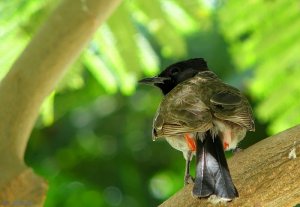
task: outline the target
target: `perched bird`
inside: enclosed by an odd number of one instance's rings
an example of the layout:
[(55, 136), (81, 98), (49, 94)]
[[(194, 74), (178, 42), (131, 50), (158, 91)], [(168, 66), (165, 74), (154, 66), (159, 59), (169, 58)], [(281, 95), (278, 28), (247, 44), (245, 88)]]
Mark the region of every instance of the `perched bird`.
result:
[(185, 184), (189, 183), (192, 180), (189, 171), (191, 158), (196, 155), (196, 170), (193, 191), (193, 195), (197, 197), (207, 197), (211, 195), (215, 195), (220, 198), (228, 201), (238, 196), (238, 193), (232, 181), (225, 156), (224, 150), (235, 149), (239, 141), (243, 139), (247, 130), (251, 131), (255, 130), (252, 111), (249, 103), (245, 96), (237, 89), (221, 81), (216, 74), (209, 70), (204, 59), (200, 58), (197, 58), (179, 62), (169, 66), (156, 77), (146, 78), (140, 81), (140, 83), (150, 84), (160, 88), (164, 96), (155, 116), (153, 123), (153, 140), (163, 136), (172, 147), (183, 152), (186, 161)]

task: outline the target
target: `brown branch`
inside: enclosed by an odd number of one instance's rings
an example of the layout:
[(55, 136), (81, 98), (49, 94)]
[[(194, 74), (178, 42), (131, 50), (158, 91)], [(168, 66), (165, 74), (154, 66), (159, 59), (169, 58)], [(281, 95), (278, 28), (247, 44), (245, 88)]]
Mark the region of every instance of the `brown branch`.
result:
[[(288, 206), (292, 207), (300, 203), (300, 126), (297, 126), (278, 134), (265, 139), (232, 157), (228, 162), (234, 182), (240, 194), (238, 198), (226, 205), (228, 207), (232, 206), (237, 207), (243, 206), (270, 207), (277, 207)], [(188, 185), (170, 198), (161, 205), (161, 207), (180, 206), (198, 207), (205, 206), (214, 206), (208, 202), (207, 199), (198, 199), (191, 196), (192, 185)], [(291, 156), (289, 159), (289, 153), (294, 149), (297, 156), (294, 160)]]
[[(27, 202), (32, 202), (30, 206), (42, 206), (42, 198), (46, 191), (46, 184), (42, 179), (33, 174), (31, 170), (24, 163), (23, 158), (29, 136), (38, 114), (42, 102), (45, 98), (51, 92), (66, 70), (87, 43), (100, 24), (108, 17), (122, 0), (64, 0), (53, 12), (40, 30), (14, 64), (7, 75), (2, 81), (0, 85), (0, 149), (1, 153), (0, 162), (0, 206), (16, 206)], [(22, 200), (14, 200), (17, 198)]]

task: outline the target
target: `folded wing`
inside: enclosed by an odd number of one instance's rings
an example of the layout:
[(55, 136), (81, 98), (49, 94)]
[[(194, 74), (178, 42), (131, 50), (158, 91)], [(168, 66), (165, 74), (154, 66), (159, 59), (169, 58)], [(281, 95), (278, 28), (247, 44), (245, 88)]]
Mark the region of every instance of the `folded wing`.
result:
[(234, 88), (230, 87), (226, 88), (224, 86), (224, 90), (216, 93), (211, 96), (210, 101), (211, 108), (215, 117), (222, 120), (226, 120), (234, 123), (246, 128), (246, 129), (250, 131), (254, 131), (255, 130), (252, 112), (251, 108), (247, 100), (240, 92), (240, 91)]
[(190, 95), (195, 93), (195, 89), (193, 85), (186, 84), (175, 88), (172, 92), (168, 94), (162, 102), (160, 107), (154, 120), (154, 135), (159, 136), (170, 136), (178, 134), (197, 132), (204, 132), (208, 130), (212, 127), (212, 115), (210, 110), (208, 106), (201, 100), (200, 96), (194, 95), (196, 96)]

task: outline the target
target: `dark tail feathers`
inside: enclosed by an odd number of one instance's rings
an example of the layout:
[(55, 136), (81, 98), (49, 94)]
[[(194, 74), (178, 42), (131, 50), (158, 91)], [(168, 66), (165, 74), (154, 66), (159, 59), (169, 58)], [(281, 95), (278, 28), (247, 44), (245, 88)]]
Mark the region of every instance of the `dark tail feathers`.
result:
[(223, 144), (219, 137), (212, 138), (210, 132), (205, 133), (205, 138), (202, 143), (201, 139), (197, 138), (196, 145), (197, 145), (196, 154), (196, 170), (195, 181), (193, 189), (193, 195), (199, 197), (207, 197), (213, 194), (219, 197), (227, 199), (232, 199), (238, 197), (238, 193), (232, 181), (223, 148)]

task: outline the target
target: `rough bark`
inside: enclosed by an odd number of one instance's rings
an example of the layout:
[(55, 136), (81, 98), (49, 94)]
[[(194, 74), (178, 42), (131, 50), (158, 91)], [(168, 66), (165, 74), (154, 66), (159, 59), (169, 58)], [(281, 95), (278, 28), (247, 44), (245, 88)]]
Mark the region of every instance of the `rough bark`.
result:
[[(240, 194), (238, 198), (226, 204), (228, 207), (232, 206), (237, 207), (243, 206), (268, 207), (292, 207), (300, 203), (300, 126), (297, 126), (273, 136), (267, 138), (235, 155), (227, 161), (228, 162), (234, 182)], [(214, 206), (205, 199), (198, 199), (191, 196), (192, 185), (188, 185), (182, 189), (162, 204), (161, 207), (180, 206), (198, 207), (205, 206)], [(218, 206), (226, 206), (223, 204), (218, 204)], [(292, 155), (297, 156), (296, 158)]]
[(0, 83), (0, 149), (1, 153), (0, 162), (0, 206), (42, 206), (47, 189), (47, 185), (43, 179), (35, 175), (30, 168), (25, 165), (23, 158), (30, 133), (38, 115), (40, 106), (47, 95), (49, 95), (68, 67), (74, 60), (89, 40), (100, 24), (108, 17), (122, 0), (64, 0), (53, 12), (43, 26), (35, 36), (14, 64), (7, 75)]

